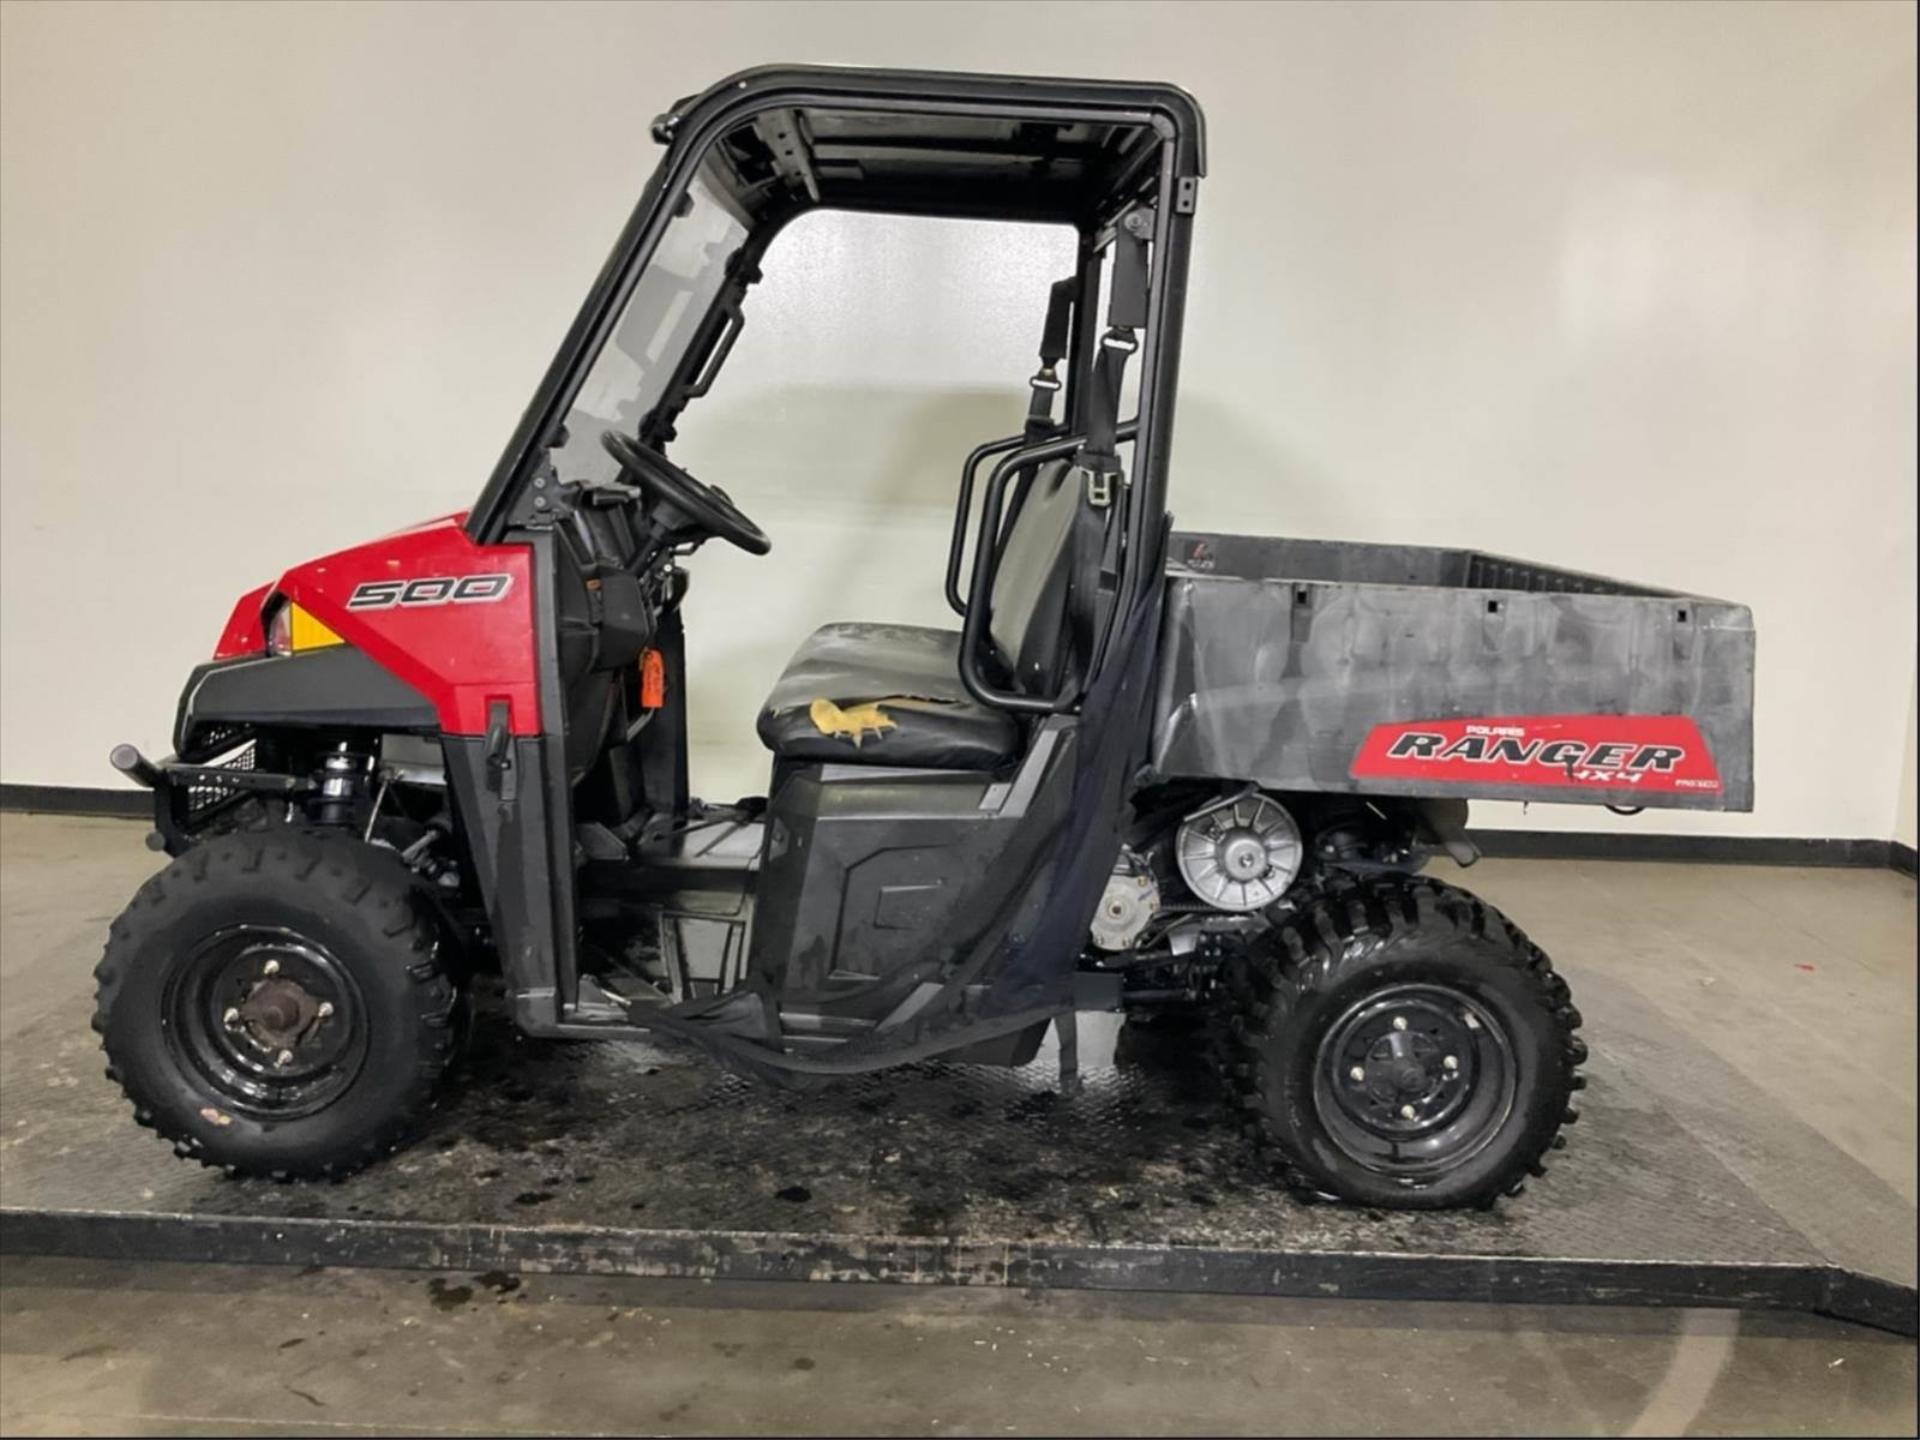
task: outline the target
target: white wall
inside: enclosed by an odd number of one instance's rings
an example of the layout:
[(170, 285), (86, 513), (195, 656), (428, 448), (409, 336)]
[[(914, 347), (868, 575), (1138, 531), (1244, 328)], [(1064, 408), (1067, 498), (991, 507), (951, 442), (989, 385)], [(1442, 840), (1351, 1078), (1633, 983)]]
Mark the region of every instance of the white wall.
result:
[(1920, 803), (1915, 791), (1920, 785), (1920, 722), (1920, 687), (1917, 687), (1910, 703), (1904, 760), (1901, 775), (1896, 818), (1892, 838), (1912, 848), (1920, 846), (1920, 818), (1916, 818)]
[[(1484, 547), (1750, 602), (1759, 625), (1758, 811), (1750, 817), (1644, 817), (1641, 829), (1881, 837), (1896, 824), (1914, 646), (1914, 8), (1900, 5), (502, 5), (79, 5), (14, 2), (0, 26), (0, 776), (15, 782), (101, 784), (115, 739), (163, 748), (180, 677), (209, 647), (235, 595), (296, 560), (467, 502), (479, 487), (656, 155), (645, 125), (667, 102), (739, 67), (776, 58), (1169, 78), (1194, 90), (1211, 120), (1173, 486), (1180, 521), (1197, 526)], [(953, 476), (969, 445), (1017, 423), (1044, 283), (1066, 263), (1058, 236), (825, 216), (782, 239), (721, 389), (688, 417), (683, 459), (730, 488), (776, 539), (769, 561), (710, 551), (695, 561), (697, 782), (723, 796), (764, 784), (751, 714), (784, 655), (813, 623), (836, 616), (935, 620)], [(1486, 807), (1482, 823), (1622, 825), (1597, 809)]]

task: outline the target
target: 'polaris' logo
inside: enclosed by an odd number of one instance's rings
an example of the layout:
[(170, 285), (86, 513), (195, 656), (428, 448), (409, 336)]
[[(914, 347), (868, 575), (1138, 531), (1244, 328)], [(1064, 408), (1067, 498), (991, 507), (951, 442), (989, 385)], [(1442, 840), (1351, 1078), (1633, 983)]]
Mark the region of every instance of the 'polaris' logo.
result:
[(355, 588), (347, 603), (348, 610), (370, 610), (396, 607), (421, 607), (454, 604), (490, 603), (501, 600), (511, 587), (512, 576), (505, 573), (484, 573), (458, 577), (440, 576), (364, 582)]
[(1387, 751), (1389, 758), (1464, 762), (1469, 764), (1538, 765), (1562, 771), (1646, 772), (1672, 773), (1687, 753), (1684, 747), (1673, 745), (1638, 744), (1634, 742), (1524, 739), (1515, 735), (1469, 734), (1451, 740), (1444, 734), (1408, 730), (1397, 737)]

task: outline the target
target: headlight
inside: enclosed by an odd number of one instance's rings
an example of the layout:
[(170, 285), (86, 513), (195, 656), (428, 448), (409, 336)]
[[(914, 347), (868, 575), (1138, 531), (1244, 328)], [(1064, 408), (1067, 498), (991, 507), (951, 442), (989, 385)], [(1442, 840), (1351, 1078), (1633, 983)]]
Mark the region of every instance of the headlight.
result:
[(343, 644), (341, 637), (301, 607), (290, 600), (282, 599), (274, 608), (267, 625), (267, 650), (270, 655), (285, 655)]

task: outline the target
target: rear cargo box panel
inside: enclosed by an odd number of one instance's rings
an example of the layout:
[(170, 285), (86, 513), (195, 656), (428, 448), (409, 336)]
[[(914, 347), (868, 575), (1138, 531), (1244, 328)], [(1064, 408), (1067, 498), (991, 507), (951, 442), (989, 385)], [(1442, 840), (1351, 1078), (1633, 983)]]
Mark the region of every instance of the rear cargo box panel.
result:
[(1464, 550), (1183, 533), (1172, 540), (1153, 759), (1160, 774), (1254, 781), (1272, 789), (1485, 798), (1739, 811), (1752, 809), (1753, 626), (1747, 607)]

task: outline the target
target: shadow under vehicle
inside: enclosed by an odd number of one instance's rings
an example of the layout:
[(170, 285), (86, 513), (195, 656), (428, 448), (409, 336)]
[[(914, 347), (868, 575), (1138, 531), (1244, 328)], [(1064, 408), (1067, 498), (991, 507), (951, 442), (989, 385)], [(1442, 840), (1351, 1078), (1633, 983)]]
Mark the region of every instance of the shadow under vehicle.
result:
[[(1469, 797), (1704, 809), (1750, 809), (1753, 631), (1744, 607), (1466, 551), (1172, 532), (1167, 482), (1192, 231), (1200, 211), (1204, 121), (1192, 97), (1168, 85), (814, 68), (746, 71), (671, 109), (653, 128), (665, 156), (472, 510), (301, 565), (245, 596), (181, 697), (170, 759), (117, 749), (117, 768), (155, 789), (158, 840), (174, 858), (116, 921), (100, 968), (97, 1027), (138, 1115), (188, 1156), (238, 1172), (300, 1178), (350, 1171), (404, 1141), (455, 1053), (474, 976), (497, 970), (515, 1023), (531, 1037), (681, 1039), (760, 1079), (799, 1087), (919, 1060), (1023, 1065), (1054, 1024), (1071, 1085), (1076, 1012), (1101, 1008), (1192, 1029), (1301, 1185), (1374, 1206), (1480, 1205), (1519, 1188), (1558, 1141), (1585, 1052), (1569, 992), (1540, 950), (1489, 905), (1417, 872), (1435, 852), (1470, 864)], [(1079, 237), (1075, 271), (1051, 287), (1023, 430), (983, 442), (963, 462), (944, 586), (954, 629), (850, 621), (814, 632), (774, 681), (757, 723), (772, 758), (767, 797), (713, 805), (688, 793), (684, 557), (712, 538), (764, 555), (770, 540), (725, 494), (667, 458), (682, 411), (713, 387), (740, 332), (768, 245), (790, 219), (820, 208), (1066, 225)]]

